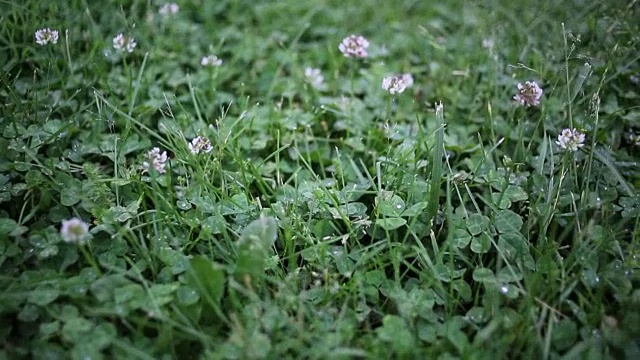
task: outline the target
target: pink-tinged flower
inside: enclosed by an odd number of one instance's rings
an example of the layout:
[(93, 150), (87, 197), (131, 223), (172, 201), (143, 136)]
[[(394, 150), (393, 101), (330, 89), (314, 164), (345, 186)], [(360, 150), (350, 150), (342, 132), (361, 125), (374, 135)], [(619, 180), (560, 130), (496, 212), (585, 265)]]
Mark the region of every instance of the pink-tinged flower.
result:
[(201, 62), (200, 62), (202, 66), (209, 66), (214, 67), (221, 66), (222, 64), (222, 60), (220, 59), (215, 55), (209, 55), (201, 58)]
[(159, 147), (155, 147), (146, 154), (147, 161), (143, 162), (143, 172), (148, 172), (152, 166), (158, 173), (163, 174), (166, 172), (167, 155), (165, 150), (161, 153)]
[(402, 74), (402, 79), (405, 84), (406, 87), (408, 88), (412, 86), (414, 82), (413, 76), (409, 73)]
[(387, 91), (392, 95), (399, 94), (405, 91), (409, 87), (413, 84), (413, 78), (411, 74), (406, 73), (401, 75), (392, 75), (384, 78), (382, 84), (382, 88)]
[(207, 153), (211, 152), (213, 148), (212, 147), (210, 140), (204, 137), (200, 136), (199, 136), (195, 138), (188, 144), (190, 150), (192, 154), (199, 154), (201, 151)]
[(342, 40), (339, 46), (339, 49), (343, 54), (346, 57), (364, 58), (368, 56), (367, 51), (369, 44), (368, 40), (362, 36), (350, 35)]
[(73, 243), (82, 244), (86, 241), (88, 237), (89, 225), (80, 219), (78, 218), (71, 218), (63, 221), (60, 231), (62, 238), (65, 242)]
[(129, 53), (133, 52), (137, 44), (134, 38), (129, 36), (126, 36), (121, 33), (113, 38), (113, 45), (114, 49), (124, 52), (128, 52)]
[(35, 37), (36, 43), (43, 46), (48, 44), (49, 43), (55, 44), (58, 42), (59, 34), (57, 30), (53, 30), (48, 28), (44, 28), (44, 29), (37, 30), (35, 33)]
[(574, 152), (579, 148), (584, 147), (585, 135), (574, 128), (575, 129), (567, 129), (569, 128), (563, 130), (559, 135), (556, 143), (562, 150)]
[(528, 107), (531, 106), (536, 106), (540, 104), (540, 100), (542, 96), (543, 91), (535, 81), (526, 81), (523, 86), (521, 82), (517, 86), (519, 93), (512, 98), (517, 101), (522, 105)]
[(306, 79), (311, 85), (313, 87), (317, 89), (322, 88), (322, 87), (324, 83), (324, 78), (322, 74), (320, 69), (307, 67), (306, 69), (305, 67), (305, 75)]
[(159, 10), (159, 14), (163, 15), (164, 16), (172, 15), (176, 14), (179, 10), (179, 6), (177, 4), (173, 3), (167, 3), (162, 6)]

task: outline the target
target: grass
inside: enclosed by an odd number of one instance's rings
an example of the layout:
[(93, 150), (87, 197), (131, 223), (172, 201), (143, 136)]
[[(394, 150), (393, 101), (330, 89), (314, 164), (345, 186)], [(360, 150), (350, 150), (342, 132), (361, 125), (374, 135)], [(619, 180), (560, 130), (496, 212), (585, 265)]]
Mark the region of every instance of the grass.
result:
[[(0, 3), (0, 204), (0, 359), (333, 358), (452, 358), (632, 359), (640, 353), (640, 237), (638, 63), (638, 5), (632, 1), (587, 2), (577, 1), (474, 2), (366, 1), (180, 1), (178, 14), (161, 17), (157, 1), (29, 1)], [(367, 59), (345, 58), (337, 46), (349, 34), (361, 34), (371, 42)], [(545, 91), (538, 106), (524, 107), (513, 100), (517, 84), (535, 80)], [(406, 92), (392, 95), (380, 88), (385, 76), (410, 72), (416, 81)], [(577, 152), (563, 151), (555, 142), (564, 128), (575, 128), (587, 135), (585, 143)], [(91, 225), (82, 243), (68, 242), (60, 227), (73, 217)], [(168, 155), (165, 172), (142, 168), (153, 147)], [(118, 32), (135, 38), (137, 46), (132, 53), (119, 53), (111, 44)], [(34, 31), (46, 27), (59, 30), (59, 42), (42, 46), (35, 43)], [(210, 140), (212, 151), (193, 154), (187, 145), (199, 135)], [(305, 76), (305, 67), (320, 68), (325, 81), (316, 88)], [(201, 67), (200, 57), (214, 53), (224, 62), (218, 67)]]

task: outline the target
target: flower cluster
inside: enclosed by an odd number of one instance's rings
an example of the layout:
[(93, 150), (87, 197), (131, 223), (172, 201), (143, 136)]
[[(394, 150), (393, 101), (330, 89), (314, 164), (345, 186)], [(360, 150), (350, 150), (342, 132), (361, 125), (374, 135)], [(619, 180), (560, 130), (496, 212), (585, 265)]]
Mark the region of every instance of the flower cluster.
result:
[(535, 81), (526, 81), (524, 85), (522, 83), (518, 83), (517, 87), (520, 92), (512, 98), (521, 104), (521, 105), (529, 107), (530, 106), (536, 106), (540, 104), (540, 100), (542, 96), (543, 91)]
[(143, 162), (143, 172), (148, 172), (152, 166), (158, 173), (164, 174), (166, 171), (165, 166), (166, 168), (167, 157), (166, 150), (161, 153), (159, 147), (155, 147), (147, 153), (146, 157), (148, 161)]
[(215, 55), (209, 55), (201, 58), (201, 60), (200, 64), (203, 66), (207, 66), (216, 67), (222, 65), (222, 60), (220, 59)]
[(129, 36), (126, 36), (121, 33), (113, 38), (113, 46), (116, 50), (129, 53), (133, 52), (137, 44), (134, 38)]
[(65, 242), (73, 243), (82, 244), (86, 241), (88, 237), (89, 225), (82, 220), (76, 217), (63, 221), (61, 227), (60, 231), (62, 238)]
[(168, 4), (164, 4), (160, 9), (158, 13), (164, 16), (173, 15), (177, 13), (179, 9), (178, 5), (174, 3), (166, 3)]
[(369, 43), (367, 39), (361, 36), (351, 35), (342, 40), (339, 46), (339, 49), (345, 57), (349, 58), (351, 57), (360, 58), (364, 58), (368, 56), (367, 49), (369, 47)]
[(324, 78), (322, 74), (320, 69), (316, 68), (307, 67), (304, 72), (306, 79), (311, 85), (313, 87), (317, 89), (321, 88), (323, 86), (324, 82)]
[(411, 74), (406, 73), (401, 75), (392, 75), (384, 78), (382, 84), (382, 88), (387, 91), (392, 95), (399, 94), (405, 91), (409, 87), (413, 85), (414, 80)]
[(204, 137), (200, 136), (199, 136), (195, 138), (188, 144), (190, 150), (192, 154), (198, 154), (202, 151), (203, 152), (208, 153), (212, 150), (212, 146), (210, 140)]
[(43, 46), (48, 44), (49, 43), (55, 44), (58, 42), (59, 34), (57, 30), (53, 30), (49, 28), (42, 28), (44, 29), (37, 30), (35, 33), (35, 37), (36, 43)]
[(567, 151), (575, 152), (579, 148), (584, 147), (585, 135), (574, 128), (575, 129), (567, 129), (569, 128), (563, 130), (558, 136), (556, 143), (562, 150)]

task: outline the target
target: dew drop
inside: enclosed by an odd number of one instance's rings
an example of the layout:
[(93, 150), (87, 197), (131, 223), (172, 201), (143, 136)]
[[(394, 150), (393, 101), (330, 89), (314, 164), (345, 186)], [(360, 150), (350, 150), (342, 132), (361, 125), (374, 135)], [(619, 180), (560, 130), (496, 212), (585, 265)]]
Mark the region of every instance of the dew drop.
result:
[(507, 285), (503, 285), (500, 288), (500, 290), (503, 294), (507, 294), (509, 290), (509, 286)]
[(401, 209), (402, 207), (402, 205), (398, 204), (396, 206), (397, 209)]

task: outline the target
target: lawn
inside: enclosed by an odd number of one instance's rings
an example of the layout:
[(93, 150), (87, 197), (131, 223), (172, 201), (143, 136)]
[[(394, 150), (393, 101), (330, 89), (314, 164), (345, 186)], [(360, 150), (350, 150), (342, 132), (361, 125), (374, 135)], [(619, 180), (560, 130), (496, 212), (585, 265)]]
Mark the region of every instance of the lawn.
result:
[(640, 350), (640, 5), (634, 1), (529, 0), (517, 1), (182, 0), (174, 4), (153, 0), (1, 1), (0, 7), (0, 359), (638, 359)]

